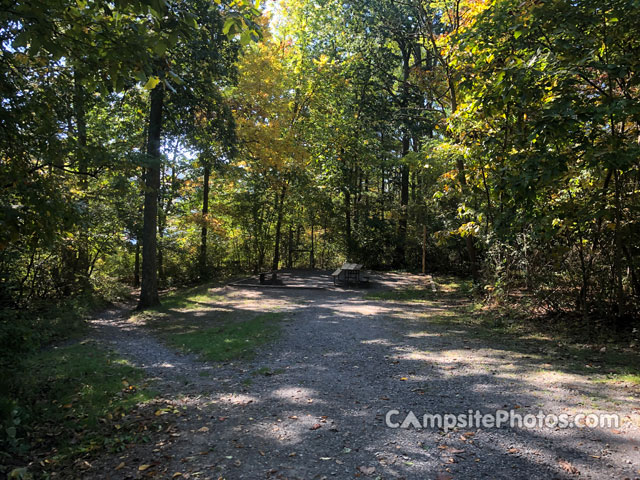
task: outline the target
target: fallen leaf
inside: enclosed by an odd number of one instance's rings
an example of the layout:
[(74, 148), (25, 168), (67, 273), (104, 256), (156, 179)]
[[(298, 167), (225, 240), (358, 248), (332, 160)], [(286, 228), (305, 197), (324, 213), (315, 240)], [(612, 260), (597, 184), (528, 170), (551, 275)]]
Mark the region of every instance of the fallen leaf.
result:
[(205, 426), (204, 426), (199, 429), (198, 428), (198, 432), (202, 432), (202, 433), (210, 431), (209, 430), (209, 428)]
[(508, 453), (512, 454), (516, 454), (520, 452), (519, 451), (517, 448), (510, 448), (508, 451)]
[(151, 467), (151, 465), (147, 464), (142, 464), (144, 465), (140, 465), (138, 468), (139, 471), (144, 471)]
[(568, 473), (577, 475), (581, 474), (577, 468), (567, 461), (563, 460), (559, 460), (558, 462), (561, 468), (567, 472)]
[(409, 379), (406, 377), (401, 377), (400, 380), (402, 381), (406, 381)]
[(375, 467), (369, 467), (361, 466), (357, 468), (359, 469), (358, 470), (365, 475), (372, 475), (374, 472), (375, 474)]
[(172, 477), (172, 478), (176, 478), (181, 476), (184, 475), (180, 472), (177, 472), (173, 474)]
[(322, 425), (320, 424), (314, 424), (311, 428), (310, 426), (310, 430), (316, 430), (322, 427)]
[(122, 462), (116, 466), (115, 469), (115, 470), (119, 470), (125, 467), (125, 462)]

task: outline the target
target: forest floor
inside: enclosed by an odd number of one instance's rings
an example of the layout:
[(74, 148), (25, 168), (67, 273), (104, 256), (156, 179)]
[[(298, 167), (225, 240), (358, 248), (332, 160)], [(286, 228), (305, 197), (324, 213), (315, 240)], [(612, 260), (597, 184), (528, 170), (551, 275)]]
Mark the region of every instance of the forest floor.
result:
[[(456, 321), (464, 296), (448, 295), (446, 281), (436, 285), (438, 292), (432, 292), (428, 277), (397, 274), (377, 276), (377, 286), (367, 290), (332, 288), (313, 290), (221, 287), (207, 290), (180, 302), (167, 302), (161, 311), (142, 315), (126, 315), (126, 310), (114, 308), (93, 321), (92, 339), (114, 350), (144, 371), (158, 397), (122, 419), (123, 423), (146, 419), (147, 442), (89, 459), (73, 474), (77, 478), (320, 479), (374, 478), (387, 479), (640, 478), (640, 390), (635, 382), (607, 382), (594, 363), (578, 371), (562, 360), (562, 346), (535, 338), (511, 342)], [(615, 428), (462, 428), (451, 431), (435, 428), (391, 428), (385, 425), (385, 415), (392, 408), (402, 413), (391, 419), (400, 422), (409, 410), (419, 418), (428, 413), (467, 413), (470, 409), (486, 413), (512, 409), (518, 414), (611, 413), (619, 415), (622, 424)], [(181, 337), (187, 345), (222, 322), (241, 322), (270, 313), (274, 335), (263, 342), (254, 356), (242, 355), (240, 360), (208, 360), (175, 348)], [(422, 301), (409, 294), (390, 295), (384, 292), (413, 292), (431, 292)]]

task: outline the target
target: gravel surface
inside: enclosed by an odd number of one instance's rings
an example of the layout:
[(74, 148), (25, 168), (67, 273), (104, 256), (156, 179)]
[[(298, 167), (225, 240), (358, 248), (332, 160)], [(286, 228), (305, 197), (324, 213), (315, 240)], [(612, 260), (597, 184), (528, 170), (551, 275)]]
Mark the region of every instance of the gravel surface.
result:
[[(156, 403), (172, 406), (172, 426), (153, 436), (153, 441), (93, 460), (85, 478), (313, 479), (379, 478), (384, 479), (465, 479), (640, 478), (640, 396), (633, 386), (599, 384), (544, 363), (527, 354), (467, 335), (461, 328), (429, 320), (449, 310), (447, 304), (423, 304), (364, 300), (362, 291), (333, 289), (318, 290), (243, 289), (226, 287), (215, 291), (225, 299), (182, 314), (206, 315), (215, 308), (235, 311), (239, 315), (269, 311), (286, 312), (282, 335), (277, 341), (264, 347), (252, 361), (212, 365), (169, 350), (143, 326), (127, 321), (121, 309), (113, 309), (94, 321), (95, 338), (118, 351), (147, 372), (160, 396)], [(501, 408), (522, 414), (543, 412), (555, 414), (618, 413), (623, 423), (618, 428), (462, 428), (451, 431), (435, 428), (388, 428), (384, 417), (391, 408), (402, 412), (392, 419), (400, 422), (410, 410), (420, 419), (427, 413), (468, 413), (469, 409), (489, 413)]]

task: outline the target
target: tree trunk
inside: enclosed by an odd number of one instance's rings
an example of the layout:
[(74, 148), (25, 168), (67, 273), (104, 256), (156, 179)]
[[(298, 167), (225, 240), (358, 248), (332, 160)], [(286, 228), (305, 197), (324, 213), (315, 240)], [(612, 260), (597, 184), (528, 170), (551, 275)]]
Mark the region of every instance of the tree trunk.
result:
[[(477, 264), (476, 249), (474, 244), (473, 237), (470, 233), (465, 236), (465, 241), (470, 263), (473, 280), (476, 281), (479, 279), (479, 274)], [(458, 179), (463, 193), (463, 197), (466, 201), (466, 198), (468, 191), (464, 161), (460, 155), (456, 160), (458, 171)], [(450, 76), (449, 81), (451, 105), (452, 112), (457, 112), (457, 99), (455, 85), (453, 80)]]
[(136, 239), (135, 251), (134, 274), (134, 282), (133, 284), (134, 288), (138, 288), (140, 285), (140, 240)]
[(614, 172), (614, 200), (615, 212), (613, 265), (615, 289), (615, 298), (617, 309), (617, 315), (622, 316), (625, 312), (625, 301), (623, 284), (622, 261), (622, 243), (620, 232), (622, 220), (621, 214), (622, 210), (621, 197), (621, 192), (619, 174), (616, 169)]
[(410, 70), (411, 49), (405, 44), (398, 42), (401, 48), (403, 61), (403, 80), (401, 93), (400, 108), (401, 113), (404, 118), (402, 128), (402, 146), (401, 155), (403, 163), (401, 165), (400, 213), (398, 223), (398, 238), (394, 255), (394, 263), (395, 267), (402, 267), (405, 263), (405, 257), (408, 215), (409, 185), (409, 166), (404, 163), (404, 159), (409, 152), (410, 140), (407, 115), (408, 116), (407, 108), (409, 103), (408, 92), (408, 85)]
[(311, 226), (311, 239), (310, 260), (310, 268), (313, 269), (315, 268), (315, 253), (314, 232), (314, 220), (312, 217)]
[(207, 219), (209, 208), (209, 191), (210, 165), (209, 163), (205, 161), (204, 166), (203, 192), (202, 215), (202, 226), (201, 237), (200, 256), (199, 267), (201, 280), (205, 280), (209, 278), (209, 273), (207, 269)]
[[(406, 238), (407, 234), (408, 214), (409, 186), (409, 167), (406, 165), (402, 165), (401, 170), (400, 215), (398, 225), (398, 241), (396, 245), (394, 266), (399, 267), (404, 266), (405, 262)], [(409, 153), (409, 138), (405, 133), (402, 140), (402, 155), (403, 157)]]
[(425, 224), (423, 227), (423, 232), (422, 253), (422, 273), (426, 275), (426, 257), (427, 235), (427, 227)]
[[(78, 172), (80, 175), (80, 189), (82, 192), (82, 201), (88, 204), (88, 199), (86, 194), (87, 184), (88, 163), (87, 158), (87, 133), (86, 114), (85, 93), (84, 88), (78, 79), (78, 73), (74, 69), (74, 87), (73, 100), (74, 114), (76, 121), (77, 148), (76, 150), (78, 165)], [(87, 227), (84, 222), (80, 224), (79, 238), (77, 250), (77, 260), (75, 263), (74, 273), (78, 278), (81, 290), (89, 286), (89, 261), (88, 234)]]
[(287, 268), (291, 268), (293, 263), (293, 228), (291, 224), (289, 225), (288, 238), (288, 253), (287, 264)]
[(286, 191), (286, 184), (282, 186), (281, 192), (279, 196), (279, 202), (276, 196), (276, 206), (278, 210), (277, 216), (276, 231), (275, 239), (274, 254), (272, 266), (273, 278), (275, 280), (277, 271), (279, 266), (280, 256), (280, 249), (281, 231), (283, 212), (284, 202)]
[(162, 116), (164, 93), (163, 83), (161, 81), (150, 93), (150, 108), (147, 151), (150, 161), (145, 176), (145, 193), (143, 223), (142, 272), (141, 293), (137, 309), (142, 309), (160, 304), (158, 292), (157, 253), (158, 194), (160, 185), (160, 151), (162, 124)]
[(352, 248), (351, 225), (351, 196), (349, 190), (345, 188), (344, 195), (345, 223), (345, 239), (347, 254), (347, 259), (348, 261), (352, 259)]

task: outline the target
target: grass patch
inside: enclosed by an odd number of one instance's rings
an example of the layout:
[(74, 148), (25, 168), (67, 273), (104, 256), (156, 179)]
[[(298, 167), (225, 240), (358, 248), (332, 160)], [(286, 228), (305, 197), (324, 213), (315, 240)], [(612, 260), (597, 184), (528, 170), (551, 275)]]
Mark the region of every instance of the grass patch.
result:
[(108, 446), (113, 447), (118, 438), (125, 442), (132, 440), (115, 424), (123, 414), (139, 403), (150, 399), (154, 394), (139, 383), (143, 380), (143, 373), (112, 353), (102, 350), (92, 343), (88, 342), (46, 350), (31, 356), (24, 362), (19, 382), (14, 384), (10, 396), (2, 398), (4, 408), (8, 410), (4, 420), (4, 430), (5, 436), (3, 444), (4, 457), (0, 459), (0, 463), (17, 461), (21, 456), (24, 460), (30, 451), (50, 452), (48, 463), (54, 464), (79, 454), (85, 454)]
[(391, 290), (385, 290), (367, 293), (364, 297), (365, 299), (374, 300), (400, 301), (409, 302), (428, 302), (436, 299), (437, 294), (432, 291), (431, 288), (425, 287), (410, 287), (410, 288)]
[(183, 351), (195, 353), (201, 356), (204, 360), (213, 361), (226, 361), (241, 358), (251, 358), (256, 348), (276, 338), (279, 333), (279, 322), (285, 315), (281, 313), (262, 313), (247, 321), (228, 323), (213, 327), (202, 328), (182, 333), (170, 333), (166, 335), (167, 341), (173, 346)]
[(364, 299), (406, 302), (426, 303), (438, 300), (459, 300), (471, 296), (473, 289), (473, 284), (471, 280), (457, 277), (449, 275), (432, 278), (436, 286), (436, 291), (433, 291), (430, 282), (426, 285), (417, 285), (404, 288), (400, 288), (389, 290), (374, 291), (366, 294)]
[(209, 291), (212, 286), (207, 284), (185, 289), (181, 289), (161, 296), (161, 305), (153, 310), (162, 312), (175, 309), (198, 309), (212, 302), (219, 302), (224, 300), (224, 296), (220, 295), (212, 295)]
[(630, 341), (639, 344), (638, 338), (615, 339), (611, 337), (589, 335), (570, 319), (559, 317), (544, 319), (532, 317), (527, 309), (488, 307), (472, 300), (472, 282), (451, 277), (435, 277), (438, 293), (432, 293), (430, 289), (407, 289), (377, 292), (379, 299), (410, 301), (419, 301), (423, 298), (446, 302), (453, 300), (446, 308), (438, 312), (427, 312), (422, 317), (426, 325), (437, 326), (440, 333), (472, 341), (476, 339), (479, 347), (488, 343), (495, 348), (527, 355), (532, 364), (547, 363), (562, 371), (588, 376), (595, 381), (615, 383), (622, 382), (640, 386), (640, 355), (637, 348), (629, 348)]
[(446, 335), (455, 336), (471, 340), (481, 340), (485, 343), (489, 342), (496, 348), (528, 355), (532, 358), (531, 362), (548, 363), (566, 372), (587, 375), (605, 382), (625, 382), (633, 384), (640, 384), (640, 360), (638, 352), (619, 346), (611, 345), (603, 351), (596, 345), (572, 342), (568, 339), (540, 329), (537, 324), (513, 318), (503, 318), (490, 311), (479, 310), (476, 305), (469, 305), (453, 308), (439, 314), (425, 314), (425, 323), (444, 327)]
[(635, 374), (630, 373), (610, 374), (603, 378), (601, 378), (594, 380), (598, 383), (627, 383), (635, 385), (640, 385), (640, 372)]

